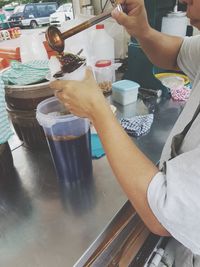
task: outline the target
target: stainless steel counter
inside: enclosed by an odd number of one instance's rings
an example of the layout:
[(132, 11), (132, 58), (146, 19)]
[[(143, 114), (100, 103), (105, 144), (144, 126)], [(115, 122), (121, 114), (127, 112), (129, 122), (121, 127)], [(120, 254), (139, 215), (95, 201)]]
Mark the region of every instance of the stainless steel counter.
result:
[[(4, 180), (0, 178), (0, 267), (72, 267), (97, 238), (102, 233), (106, 234), (106, 227), (112, 220), (125, 203), (127, 199), (117, 182), (107, 161), (106, 156), (98, 160), (93, 160), (93, 179), (83, 184), (81, 184), (68, 188), (58, 183), (50, 155), (48, 151), (32, 151), (22, 146), (16, 146), (12, 153), (16, 170), (16, 175), (10, 179)], [(137, 139), (136, 142), (143, 151), (148, 156), (156, 163), (159, 159), (160, 154), (165, 140), (170, 130), (182, 109), (182, 105), (167, 99), (162, 99), (158, 104), (154, 98), (150, 100), (144, 101), (139, 101), (135, 104), (124, 107), (118, 106), (118, 117), (127, 116), (132, 116), (136, 114), (145, 114), (151, 112), (155, 114), (153, 125), (149, 134)]]

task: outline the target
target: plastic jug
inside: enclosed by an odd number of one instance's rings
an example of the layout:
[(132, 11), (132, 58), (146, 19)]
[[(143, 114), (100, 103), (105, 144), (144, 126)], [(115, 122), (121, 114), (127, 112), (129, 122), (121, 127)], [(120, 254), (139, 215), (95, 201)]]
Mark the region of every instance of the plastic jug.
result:
[(98, 60), (111, 60), (113, 64), (114, 62), (115, 57), (114, 52), (114, 40), (106, 31), (104, 27), (104, 24), (97, 24), (96, 27), (95, 31), (93, 32), (92, 41), (92, 45), (91, 43), (92, 51), (93, 62), (94, 66), (95, 64)]
[(31, 34), (29, 35), (22, 35), (20, 38), (20, 54), (22, 63), (24, 63), (35, 60), (48, 60), (48, 55), (46, 50), (43, 44), (42, 38), (37, 34)]
[(84, 118), (80, 118), (71, 114), (62, 114), (67, 110), (63, 110), (63, 106), (56, 97), (52, 97), (41, 102), (37, 107), (37, 111), (36, 116), (38, 121), (43, 128), (45, 133), (51, 154), (58, 177), (66, 185), (70, 185), (82, 180), (86, 180), (91, 178), (92, 172), (91, 144), (90, 141), (90, 123), (88, 119)]

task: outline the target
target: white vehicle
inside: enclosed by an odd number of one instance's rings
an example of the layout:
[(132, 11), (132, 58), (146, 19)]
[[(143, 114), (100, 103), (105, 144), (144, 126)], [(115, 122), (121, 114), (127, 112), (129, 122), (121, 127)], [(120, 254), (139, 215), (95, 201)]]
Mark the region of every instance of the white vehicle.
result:
[(59, 7), (56, 11), (56, 12), (50, 15), (50, 25), (62, 26), (60, 25), (67, 20), (74, 19), (74, 15), (73, 10), (72, 3), (66, 3), (68, 4), (64, 4)]

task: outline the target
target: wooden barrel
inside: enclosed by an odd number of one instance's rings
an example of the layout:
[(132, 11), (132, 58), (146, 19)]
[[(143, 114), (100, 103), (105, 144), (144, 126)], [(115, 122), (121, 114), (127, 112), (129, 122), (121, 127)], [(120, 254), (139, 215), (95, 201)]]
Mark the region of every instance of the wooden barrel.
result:
[(5, 97), (8, 107), (13, 109), (24, 110), (34, 110), (40, 102), (49, 97), (53, 96), (53, 92), (49, 86), (50, 81), (46, 82), (45, 82), (32, 85), (6, 85), (5, 88)]
[(25, 146), (32, 149), (36, 148), (38, 149), (47, 147), (46, 139), (44, 135), (42, 127), (38, 123), (36, 119), (36, 109), (38, 104), (42, 101), (54, 95), (49, 85), (50, 82), (45, 81), (45, 82), (32, 85), (5, 85), (5, 97), (7, 105), (7, 109), (16, 133)]
[(9, 144), (7, 142), (3, 144), (0, 144), (0, 177), (3, 178), (7, 178), (9, 176), (13, 175), (14, 171), (13, 159)]
[(33, 149), (37, 149), (46, 148), (47, 144), (44, 132), (42, 128), (39, 124), (36, 118), (36, 110), (22, 110), (12, 109), (8, 107), (7, 106), (7, 110), (11, 119), (13, 125), (17, 135), (18, 135), (19, 139), (23, 142), (26, 147)]

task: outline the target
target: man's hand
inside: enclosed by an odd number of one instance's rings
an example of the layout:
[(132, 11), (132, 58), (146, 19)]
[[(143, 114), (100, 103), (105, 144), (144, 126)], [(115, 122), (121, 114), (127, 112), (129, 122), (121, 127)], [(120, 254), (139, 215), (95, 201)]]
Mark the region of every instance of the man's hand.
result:
[(142, 49), (152, 63), (157, 66), (164, 69), (178, 70), (177, 62), (177, 58), (183, 39), (180, 37), (172, 36), (161, 33), (154, 29), (149, 25), (146, 11), (144, 3), (144, 0), (119, 0), (119, 4), (124, 4), (126, 8), (126, 13), (120, 11), (116, 8), (112, 13), (113, 18), (120, 24), (123, 25), (129, 34), (137, 39)]
[(105, 99), (99, 87), (95, 80), (91, 68), (86, 69), (85, 77), (82, 81), (66, 80), (58, 80), (51, 83), (50, 86), (54, 91), (55, 94), (58, 98), (66, 107), (71, 113), (80, 117), (86, 117), (92, 120), (94, 112), (94, 110), (101, 106), (102, 108), (106, 103)]
[(117, 22), (125, 27), (128, 33), (136, 38), (139, 38), (146, 34), (147, 31), (149, 30), (150, 26), (148, 22), (146, 11), (144, 4), (144, 0), (120, 0), (119, 2), (120, 4), (124, 4), (126, 8), (126, 13), (122, 12), (119, 11), (118, 8), (114, 9), (112, 13), (112, 16)]

